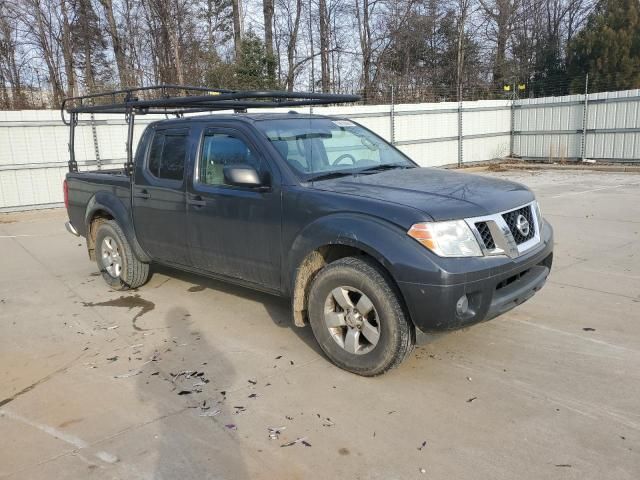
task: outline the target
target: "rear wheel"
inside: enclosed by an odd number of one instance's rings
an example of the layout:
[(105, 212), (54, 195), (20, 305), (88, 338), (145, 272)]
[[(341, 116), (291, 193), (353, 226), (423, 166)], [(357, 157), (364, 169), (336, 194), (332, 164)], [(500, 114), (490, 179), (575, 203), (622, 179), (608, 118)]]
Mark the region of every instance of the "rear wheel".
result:
[(308, 313), (312, 329), (321, 348), (333, 363), (346, 370), (364, 376), (379, 375), (400, 364), (412, 351), (415, 340), (415, 329), (406, 316), (394, 287), (385, 274), (375, 263), (362, 258), (346, 257), (333, 262), (321, 270), (313, 281), (309, 297)]
[(149, 274), (149, 265), (139, 261), (133, 252), (120, 226), (112, 219), (99, 224), (96, 234), (96, 260), (103, 278), (114, 290), (126, 290), (139, 287), (146, 282)]

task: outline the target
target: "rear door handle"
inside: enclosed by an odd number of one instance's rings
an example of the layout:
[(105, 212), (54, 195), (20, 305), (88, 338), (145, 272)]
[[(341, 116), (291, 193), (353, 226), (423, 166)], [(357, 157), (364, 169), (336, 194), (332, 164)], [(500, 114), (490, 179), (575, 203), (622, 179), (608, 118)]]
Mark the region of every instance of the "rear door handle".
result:
[(148, 199), (150, 198), (150, 195), (146, 189), (141, 190), (141, 191), (134, 193), (134, 196), (135, 198)]
[(202, 207), (206, 206), (207, 202), (199, 195), (198, 195), (191, 197), (187, 198), (187, 204), (196, 207)]

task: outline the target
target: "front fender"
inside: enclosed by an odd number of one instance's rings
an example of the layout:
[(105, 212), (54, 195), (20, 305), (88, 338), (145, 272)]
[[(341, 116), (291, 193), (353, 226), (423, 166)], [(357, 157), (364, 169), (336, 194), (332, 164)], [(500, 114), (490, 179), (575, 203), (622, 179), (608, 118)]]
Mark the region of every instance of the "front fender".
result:
[(401, 227), (372, 216), (353, 213), (341, 213), (321, 217), (305, 227), (297, 236), (291, 246), (287, 271), (288, 276), (286, 284), (292, 292), (297, 268), (311, 252), (327, 245), (344, 245), (358, 248), (374, 258), (391, 274), (395, 281), (425, 281), (425, 272), (432, 271), (434, 275), (439, 276), (439, 269), (431, 259), (425, 248), (409, 237)]
[(150, 262), (151, 258), (143, 249), (137, 240), (130, 210), (117, 196), (110, 192), (100, 191), (95, 194), (88, 202), (85, 212), (85, 231), (90, 232), (89, 228), (92, 221), (96, 214), (101, 211), (108, 213), (116, 221), (123, 231), (134, 253), (139, 260), (143, 262)]

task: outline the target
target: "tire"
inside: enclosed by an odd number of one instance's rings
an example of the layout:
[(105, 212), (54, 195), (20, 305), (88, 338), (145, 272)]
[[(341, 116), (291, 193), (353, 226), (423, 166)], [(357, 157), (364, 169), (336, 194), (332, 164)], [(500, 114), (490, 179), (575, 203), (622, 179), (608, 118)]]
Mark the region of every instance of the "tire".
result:
[(402, 363), (411, 352), (415, 343), (415, 329), (405, 313), (395, 287), (382, 269), (373, 262), (363, 258), (345, 257), (329, 264), (318, 273), (312, 283), (309, 295), (308, 314), (313, 333), (321, 348), (331, 361), (340, 368), (362, 376), (374, 376), (382, 374)]
[(103, 278), (108, 285), (115, 290), (130, 290), (141, 286), (147, 281), (149, 274), (149, 264), (139, 261), (135, 255), (120, 226), (113, 220), (104, 221), (98, 226), (96, 234), (95, 253), (96, 261)]

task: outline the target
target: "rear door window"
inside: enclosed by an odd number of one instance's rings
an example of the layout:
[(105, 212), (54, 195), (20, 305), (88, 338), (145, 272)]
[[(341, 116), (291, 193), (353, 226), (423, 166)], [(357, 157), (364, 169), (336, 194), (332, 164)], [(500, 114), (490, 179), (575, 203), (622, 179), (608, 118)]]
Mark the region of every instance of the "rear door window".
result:
[(187, 142), (188, 138), (186, 132), (157, 132), (154, 136), (149, 153), (148, 168), (149, 172), (155, 177), (159, 179), (182, 181), (184, 176), (184, 170), (187, 151)]

